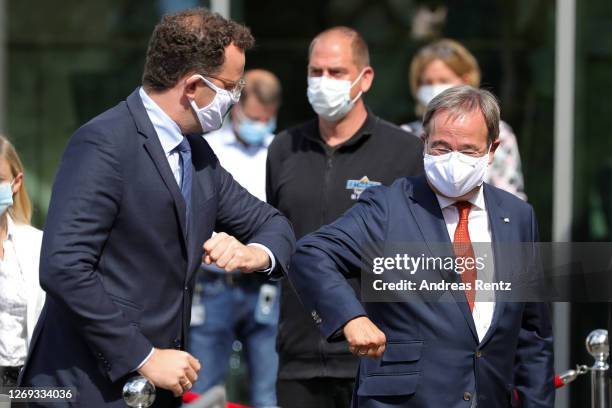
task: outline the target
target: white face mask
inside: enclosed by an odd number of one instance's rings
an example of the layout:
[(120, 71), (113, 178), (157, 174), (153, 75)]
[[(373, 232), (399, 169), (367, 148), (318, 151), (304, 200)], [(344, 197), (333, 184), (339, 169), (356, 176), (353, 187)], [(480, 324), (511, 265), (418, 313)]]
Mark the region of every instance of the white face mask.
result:
[(458, 85), (448, 84), (437, 84), (435, 85), (423, 85), (418, 88), (416, 96), (418, 100), (423, 106), (427, 106), (432, 99), (444, 91)]
[(308, 82), (307, 97), (314, 111), (325, 120), (331, 122), (336, 122), (343, 118), (352, 108), (354, 104), (362, 94), (361, 91), (352, 101), (350, 98), (350, 92), (352, 88), (359, 80), (365, 71), (363, 70), (354, 81), (333, 79), (324, 76), (314, 77), (308, 77)]
[(218, 130), (222, 125), (225, 117), (231, 108), (233, 104), (238, 102), (239, 98), (235, 98), (230, 91), (218, 87), (201, 75), (195, 75), (206, 83), (205, 84), (216, 92), (214, 99), (207, 106), (200, 108), (197, 105), (194, 100), (190, 100), (191, 105), (199, 120), (203, 133)]
[(434, 156), (435, 155), (424, 154), (424, 167), (426, 176), (428, 180), (442, 195), (453, 198), (460, 197), (468, 193), (476, 187), (480, 186), (483, 182), (488, 165), (489, 157), (488, 153), (480, 157), (473, 157), (454, 151), (446, 154)]

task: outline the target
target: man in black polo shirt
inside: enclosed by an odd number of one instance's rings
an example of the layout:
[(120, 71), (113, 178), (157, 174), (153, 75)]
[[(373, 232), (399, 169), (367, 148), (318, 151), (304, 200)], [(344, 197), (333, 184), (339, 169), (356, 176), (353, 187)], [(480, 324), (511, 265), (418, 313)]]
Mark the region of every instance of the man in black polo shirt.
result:
[[(381, 184), (388, 185), (400, 177), (421, 174), (423, 164), (423, 146), (419, 139), (374, 115), (365, 105), (362, 95), (370, 89), (375, 73), (369, 65), (368, 45), (355, 30), (345, 27), (335, 27), (318, 34), (310, 44), (308, 72), (308, 99), (318, 118), (280, 133), (269, 148), (267, 163), (267, 201), (283, 212), (293, 224), (297, 239), (336, 219), (354, 203), (366, 188)], [(281, 295), (281, 313), (277, 344), (280, 360), (277, 390), (279, 406), (289, 408), (335, 408), (349, 407), (358, 360), (349, 353), (346, 342), (327, 343), (321, 336), (316, 325), (320, 320), (319, 316), (306, 314), (289, 284), (284, 280)]]

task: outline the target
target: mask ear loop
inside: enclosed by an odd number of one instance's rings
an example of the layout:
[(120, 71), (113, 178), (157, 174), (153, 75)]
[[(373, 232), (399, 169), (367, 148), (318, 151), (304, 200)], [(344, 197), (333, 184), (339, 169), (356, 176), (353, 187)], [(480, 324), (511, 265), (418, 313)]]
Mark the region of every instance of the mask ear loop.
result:
[[(360, 80), (365, 72), (365, 67), (358, 76), (352, 83), (350, 89)], [(362, 96), (363, 92), (364, 91), (360, 91), (356, 96), (355, 98), (351, 100), (351, 104), (353, 104)]]
[[(198, 107), (196, 102), (192, 99), (191, 101), (193, 106), (199, 110), (202, 109), (206, 109), (212, 105), (217, 97), (219, 97), (221, 93), (226, 93), (230, 98), (233, 101), (233, 97), (231, 95), (227, 90), (219, 88), (215, 84), (208, 80), (203, 76), (199, 74), (195, 74), (190, 78), (196, 77), (203, 81), (209, 88), (215, 91), (215, 95), (209, 104), (203, 107)], [(227, 110), (223, 116), (222, 121), (225, 121), (226, 117), (228, 116), (231, 109), (236, 102), (234, 102), (232, 102)]]

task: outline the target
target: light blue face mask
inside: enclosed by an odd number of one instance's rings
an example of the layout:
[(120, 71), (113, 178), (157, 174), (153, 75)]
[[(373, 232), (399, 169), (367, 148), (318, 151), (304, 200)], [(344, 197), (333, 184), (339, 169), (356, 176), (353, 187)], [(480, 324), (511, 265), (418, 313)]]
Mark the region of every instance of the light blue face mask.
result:
[(13, 182), (8, 182), (0, 184), (0, 214), (4, 214), (9, 207), (13, 205), (13, 192), (12, 190)]
[(262, 144), (263, 140), (276, 129), (276, 119), (272, 117), (268, 122), (264, 123), (246, 118), (243, 117), (240, 121), (238, 128), (239, 138), (249, 145), (254, 146)]

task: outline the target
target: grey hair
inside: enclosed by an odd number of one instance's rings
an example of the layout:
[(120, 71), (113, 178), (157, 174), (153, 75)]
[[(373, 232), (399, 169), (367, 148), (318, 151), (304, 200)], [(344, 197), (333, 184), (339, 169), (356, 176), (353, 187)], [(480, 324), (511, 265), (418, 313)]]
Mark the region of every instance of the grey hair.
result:
[(478, 108), (482, 113), (484, 117), (488, 132), (488, 140), (489, 144), (493, 143), (499, 137), (500, 108), (496, 97), (490, 92), (486, 90), (480, 89), (467, 85), (452, 87), (436, 96), (427, 106), (423, 119), (423, 126), (424, 138), (427, 139), (430, 133), (433, 120), (435, 114), (441, 111), (449, 112), (451, 118), (455, 118), (466, 113), (472, 112)]

